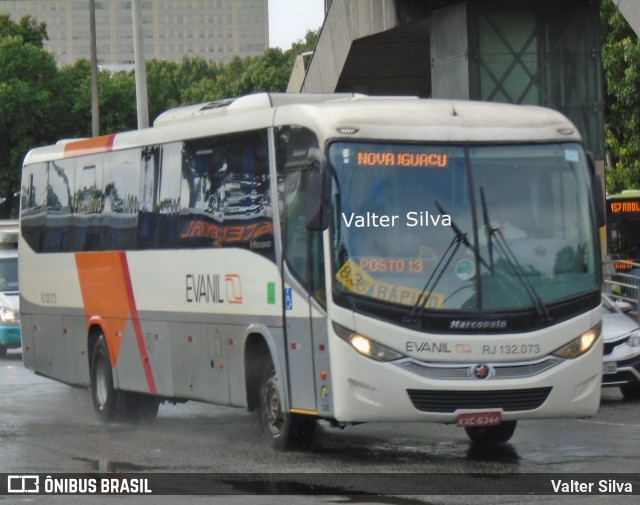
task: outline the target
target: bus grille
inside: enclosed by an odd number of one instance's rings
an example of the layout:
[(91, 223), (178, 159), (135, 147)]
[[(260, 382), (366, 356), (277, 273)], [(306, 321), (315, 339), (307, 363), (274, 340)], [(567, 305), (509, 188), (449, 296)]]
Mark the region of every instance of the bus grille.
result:
[[(408, 371), (433, 379), (477, 380), (473, 374), (473, 364), (436, 364), (424, 362), (413, 359), (406, 360), (397, 362), (397, 365)], [(492, 372), (488, 380), (498, 379), (530, 377), (539, 374), (548, 370), (565, 361), (558, 358), (548, 356), (540, 360), (515, 363), (494, 363), (490, 364)]]
[(547, 387), (543, 388), (536, 388), (512, 390), (480, 391), (419, 390), (413, 389), (407, 390), (414, 407), (421, 411), (443, 413), (452, 413), (459, 409), (502, 409), (506, 412), (532, 410), (540, 407), (548, 396), (552, 388)]

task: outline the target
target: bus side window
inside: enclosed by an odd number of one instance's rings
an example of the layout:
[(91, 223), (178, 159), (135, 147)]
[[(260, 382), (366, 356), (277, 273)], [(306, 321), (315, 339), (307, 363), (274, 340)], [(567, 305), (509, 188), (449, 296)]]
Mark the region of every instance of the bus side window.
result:
[(32, 249), (37, 252), (42, 252), (43, 248), (44, 240), (46, 208), (48, 192), (48, 181), (47, 177), (48, 171), (46, 162), (25, 166), (23, 170), (23, 174), (21, 192), (21, 228), (23, 237), (29, 244)]
[(283, 232), (283, 241), (284, 258), (293, 273), (319, 302), (324, 305), (326, 297), (325, 292), (324, 265), (322, 241), (322, 232), (311, 231), (306, 228), (306, 208), (308, 192), (314, 189), (308, 187), (309, 176), (308, 167), (308, 151), (310, 147), (318, 148), (318, 142), (314, 134), (309, 129), (298, 127), (282, 127), (277, 132), (277, 166), (279, 182), (279, 196), (281, 212), (281, 228)]
[(186, 141), (182, 154), (181, 181), (181, 220), (179, 238), (181, 247), (223, 247), (248, 249), (269, 259), (274, 259), (274, 245), (268, 158), (267, 130), (254, 130), (220, 136)]
[(73, 214), (73, 249), (81, 251), (97, 251), (102, 249), (101, 238), (101, 228), (100, 224), (103, 208), (104, 186), (103, 181), (104, 153), (81, 157), (78, 161), (75, 174), (76, 186)]
[(136, 148), (113, 152), (105, 158), (104, 169), (104, 192), (103, 196), (101, 248), (107, 250), (137, 249), (138, 232), (140, 171), (139, 161), (142, 156), (141, 149)]
[(49, 161), (48, 170), (47, 223), (47, 228), (43, 238), (45, 251), (56, 252), (64, 252), (72, 250), (73, 231), (72, 218), (74, 201), (76, 158)]

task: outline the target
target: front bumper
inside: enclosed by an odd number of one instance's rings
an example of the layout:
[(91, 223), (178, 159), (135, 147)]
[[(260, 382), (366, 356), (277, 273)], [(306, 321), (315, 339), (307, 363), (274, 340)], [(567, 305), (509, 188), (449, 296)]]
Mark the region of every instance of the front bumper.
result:
[(603, 365), (603, 370), (602, 387), (616, 387), (628, 384), (640, 383), (640, 354), (631, 358), (623, 360), (608, 360), (606, 356)]
[(456, 378), (448, 379), (428, 377), (412, 368), (394, 363), (378, 363), (359, 355), (345, 342), (336, 341), (332, 356), (338, 363), (333, 376), (335, 419), (345, 422), (378, 421), (421, 421), (447, 423), (455, 423), (458, 415), (469, 412), (500, 411), (504, 421), (523, 419), (536, 419), (593, 416), (597, 411), (600, 399), (602, 356), (602, 339), (598, 339), (593, 348), (582, 356), (573, 360), (563, 360), (546, 369), (534, 370), (530, 376), (492, 377), (486, 380), (479, 380)]

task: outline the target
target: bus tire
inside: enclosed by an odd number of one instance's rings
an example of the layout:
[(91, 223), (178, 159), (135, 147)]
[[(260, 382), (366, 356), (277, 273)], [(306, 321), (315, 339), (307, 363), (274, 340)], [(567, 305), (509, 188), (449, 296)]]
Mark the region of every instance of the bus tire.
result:
[(505, 421), (495, 426), (475, 427), (468, 427), (464, 429), (472, 442), (476, 444), (500, 444), (508, 442), (513, 435), (516, 427), (517, 421)]
[(280, 396), (278, 384), (278, 378), (274, 367), (271, 363), (266, 369), (261, 382), (259, 400), (257, 411), (258, 419), (263, 432), (273, 449), (280, 452), (295, 449), (308, 449), (311, 445), (315, 432), (316, 419), (312, 416), (288, 413), (283, 411), (283, 406)]
[(117, 390), (113, 388), (113, 377), (108, 347), (103, 335), (100, 335), (95, 345), (92, 357), (91, 368), (91, 389), (93, 404), (98, 417), (102, 422), (121, 421), (134, 423), (143, 422), (149, 422), (156, 419), (160, 403), (159, 399), (151, 395)]
[(90, 381), (92, 399), (95, 411), (99, 419), (104, 422), (110, 422), (115, 420), (118, 408), (119, 398), (119, 392), (114, 389), (113, 384), (113, 377), (111, 363), (107, 344), (103, 335), (100, 335), (94, 347), (91, 360)]
[(5, 346), (0, 345), (0, 359), (6, 359), (8, 354), (8, 352), (7, 354), (8, 348)]

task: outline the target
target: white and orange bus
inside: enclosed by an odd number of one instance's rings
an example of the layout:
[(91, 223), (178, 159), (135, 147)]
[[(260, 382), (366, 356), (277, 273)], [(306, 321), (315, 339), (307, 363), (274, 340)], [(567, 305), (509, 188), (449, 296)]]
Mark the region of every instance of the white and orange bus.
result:
[(509, 441), (519, 419), (593, 416), (599, 405), (601, 378), (600, 298), (601, 274), (597, 228), (603, 219), (595, 202), (593, 171), (575, 127), (561, 114), (546, 109), (498, 104), (342, 95), (256, 94), (241, 98), (172, 110), (160, 116), (152, 128), (34, 149), (26, 156), (22, 175), (20, 261), (23, 361), (35, 372), (69, 384), (89, 387), (100, 419), (154, 418), (162, 401), (198, 400), (256, 410), (267, 438), (276, 449), (310, 446), (317, 419), (337, 425), (378, 421), (458, 423), (477, 443)]

